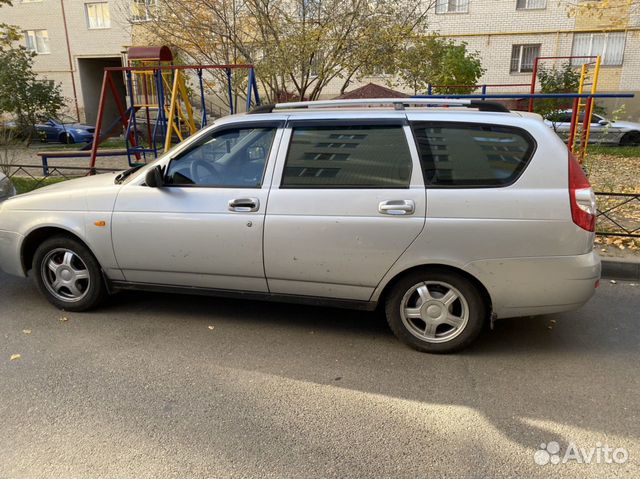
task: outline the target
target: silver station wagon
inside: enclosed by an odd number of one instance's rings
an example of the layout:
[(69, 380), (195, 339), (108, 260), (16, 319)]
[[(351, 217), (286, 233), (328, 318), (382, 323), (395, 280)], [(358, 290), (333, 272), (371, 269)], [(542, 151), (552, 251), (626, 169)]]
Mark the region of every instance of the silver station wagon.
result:
[(224, 117), (141, 169), (83, 178), (54, 185), (0, 203), (0, 265), (5, 272), (25, 277), (30, 270), (38, 289), (57, 307), (77, 312), (95, 307), (110, 293), (123, 289), (197, 293), (367, 309), (384, 308), (391, 329), (401, 341), (423, 352), (450, 352), (468, 346), (491, 319), (555, 313), (579, 308), (593, 295), (600, 277), (600, 260), (592, 249), (596, 209), (593, 192), (582, 170), (555, 133), (536, 115), (508, 111), (499, 104), (461, 100), (385, 99), (290, 103), (259, 107), (251, 113)]

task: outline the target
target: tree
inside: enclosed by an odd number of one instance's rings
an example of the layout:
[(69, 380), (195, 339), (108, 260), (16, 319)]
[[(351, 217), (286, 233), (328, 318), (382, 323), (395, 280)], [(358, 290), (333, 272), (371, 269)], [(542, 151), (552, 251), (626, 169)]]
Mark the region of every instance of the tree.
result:
[[(0, 29), (4, 30), (5, 34), (0, 41), (0, 96), (0, 115), (7, 114), (15, 118), (18, 129), (29, 141), (33, 133), (33, 126), (42, 119), (51, 116), (56, 116), (62, 107), (64, 102), (60, 86), (40, 79), (32, 70), (34, 53), (30, 52), (20, 45), (16, 46), (15, 42), (20, 39), (20, 35), (16, 27), (0, 23)], [(8, 0), (0, 0), (0, 5), (12, 5)]]
[(597, 22), (597, 28), (626, 28), (631, 25), (633, 17), (640, 17), (640, 0), (564, 0), (566, 10), (569, 16), (578, 17), (586, 17)]
[[(414, 90), (414, 94), (426, 91), (429, 84), (438, 85), (433, 89), (434, 93), (443, 94), (453, 93), (458, 94), (465, 94), (473, 92), (477, 81), (486, 70), (482, 67), (478, 52), (468, 52), (466, 43), (457, 44), (453, 41), (444, 39), (435, 35), (426, 35), (416, 38), (402, 50), (398, 54), (396, 61), (396, 70), (403, 83)], [(454, 88), (453, 85), (470, 85), (465, 88)]]
[(426, 14), (433, 4), (419, 0), (292, 0), (202, 0), (196, 3), (191, 0), (166, 0), (160, 3), (149, 22), (138, 24), (132, 19), (136, 29), (144, 29), (147, 42), (151, 39), (172, 46), (196, 63), (226, 64), (231, 63), (250, 63), (256, 66), (257, 76), (268, 102), (284, 98), (317, 99), (329, 84), (336, 85), (342, 93), (353, 80), (388, 67), (389, 59), (404, 48), (411, 36), (426, 33)]
[[(575, 93), (579, 90), (580, 74), (569, 62), (565, 62), (559, 67), (552, 67), (548, 68), (543, 65), (539, 65), (537, 76), (540, 86), (540, 93)], [(572, 100), (554, 99), (544, 99), (535, 101), (535, 111), (544, 117), (550, 119), (555, 130), (555, 124), (554, 120), (561, 111), (571, 108)]]

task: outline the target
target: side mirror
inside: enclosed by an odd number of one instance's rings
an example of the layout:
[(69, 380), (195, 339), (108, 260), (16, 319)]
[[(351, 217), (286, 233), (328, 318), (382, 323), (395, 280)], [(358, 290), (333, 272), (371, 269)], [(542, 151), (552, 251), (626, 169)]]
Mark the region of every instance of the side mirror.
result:
[(604, 126), (608, 125), (609, 123), (609, 121), (605, 119), (602, 119), (598, 121), (598, 124)]
[(163, 170), (161, 166), (157, 166), (147, 171), (145, 178), (145, 182), (148, 187), (156, 188), (164, 186), (164, 181)]
[(266, 155), (266, 152), (263, 146), (254, 146), (248, 150), (249, 161), (256, 161), (265, 159)]

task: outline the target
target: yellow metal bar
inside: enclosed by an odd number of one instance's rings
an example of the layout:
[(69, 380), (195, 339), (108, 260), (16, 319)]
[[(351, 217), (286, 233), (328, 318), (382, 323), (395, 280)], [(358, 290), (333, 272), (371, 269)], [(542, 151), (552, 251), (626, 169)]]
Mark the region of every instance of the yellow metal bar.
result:
[(172, 145), (172, 136), (174, 125), (174, 117), (176, 110), (178, 87), (178, 83), (180, 75), (180, 71), (176, 69), (174, 76), (174, 80), (173, 85), (171, 89), (171, 96), (169, 110), (167, 120), (167, 134), (166, 134), (164, 151), (168, 151)]
[[(582, 146), (581, 155), (581, 161), (585, 158), (589, 142), (590, 136), (590, 128), (593, 111), (595, 107), (595, 99), (592, 98), (590, 104), (589, 112), (585, 111), (585, 116), (588, 115), (587, 122), (587, 126), (586, 131), (584, 135), (585, 140)], [(591, 87), (591, 94), (597, 94), (598, 79), (600, 70), (601, 62), (601, 56), (597, 56), (594, 72), (594, 76), (593, 81)]]
[(185, 122), (188, 126), (190, 135), (196, 133), (196, 130), (194, 118), (192, 106), (190, 101), (188, 95), (184, 81), (182, 80), (179, 85), (180, 91), (185, 107), (187, 113), (187, 117)]

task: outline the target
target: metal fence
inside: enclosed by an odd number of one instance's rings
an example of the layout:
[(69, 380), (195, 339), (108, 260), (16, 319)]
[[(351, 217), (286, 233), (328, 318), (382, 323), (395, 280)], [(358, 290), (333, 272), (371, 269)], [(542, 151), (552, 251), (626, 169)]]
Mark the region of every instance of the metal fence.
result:
[(597, 208), (597, 234), (603, 236), (615, 236), (631, 238), (640, 238), (640, 193), (596, 192)]

